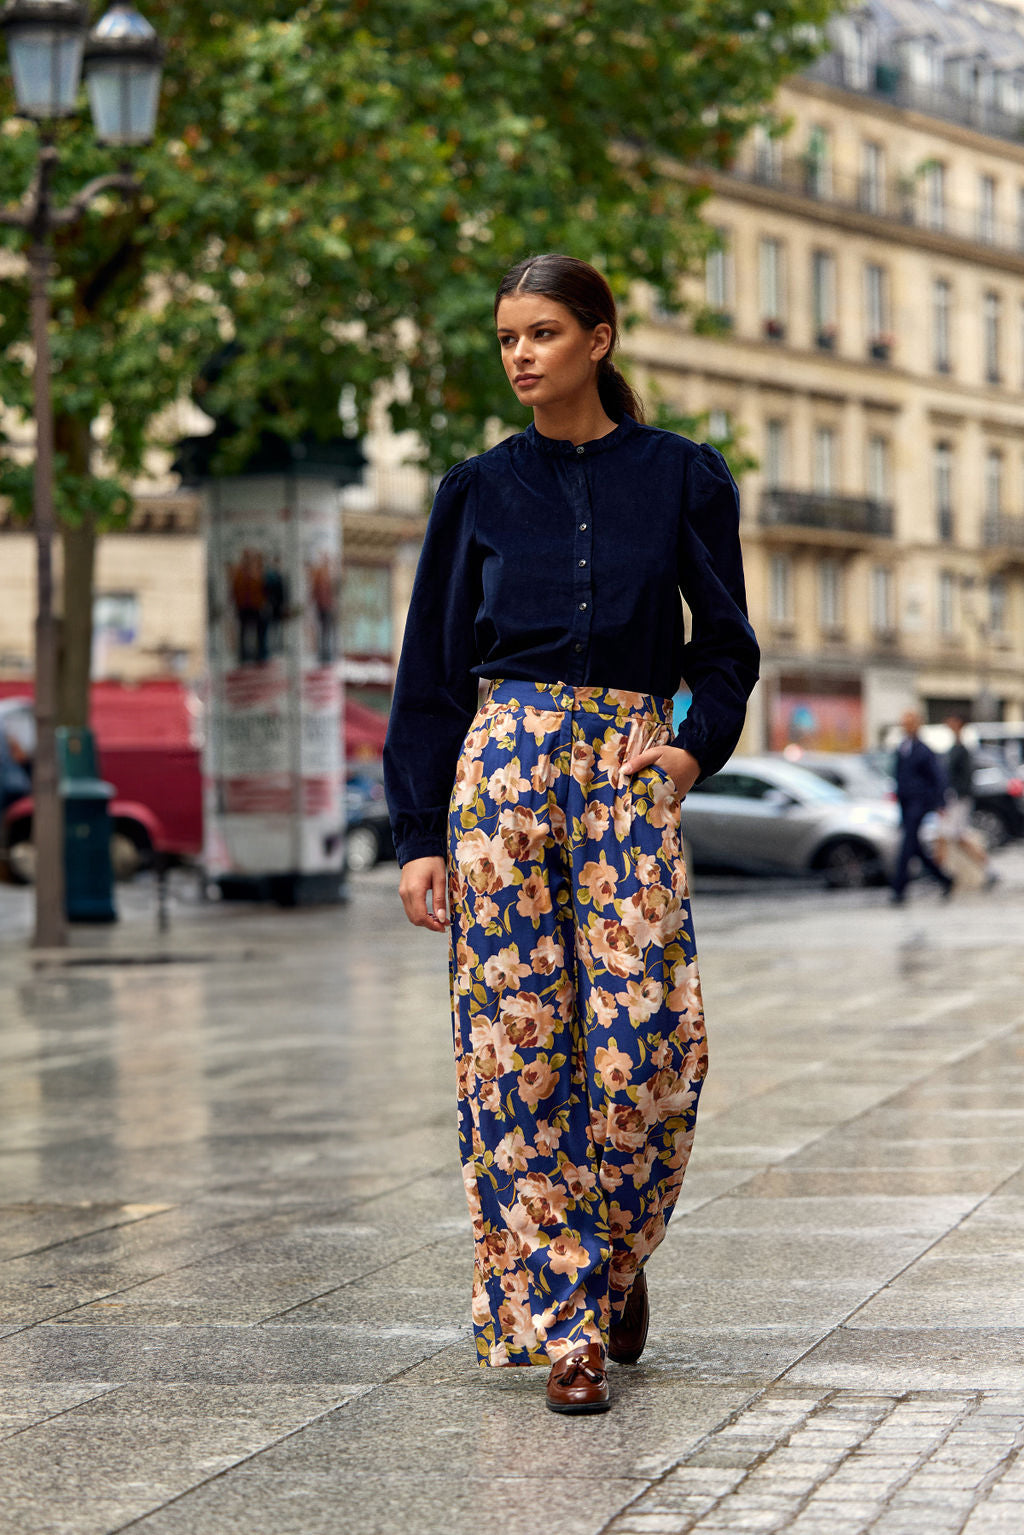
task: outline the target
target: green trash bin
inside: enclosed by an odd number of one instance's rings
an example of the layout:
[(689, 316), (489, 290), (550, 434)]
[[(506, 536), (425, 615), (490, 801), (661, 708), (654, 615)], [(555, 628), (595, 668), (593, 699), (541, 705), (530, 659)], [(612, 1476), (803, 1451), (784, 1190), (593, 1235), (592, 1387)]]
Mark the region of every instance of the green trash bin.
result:
[(90, 922), (108, 922), (117, 920), (111, 853), (111, 833), (110, 802), (115, 792), (113, 786), (99, 779), (95, 742), (91, 730), (61, 727), (56, 731), (62, 798), (64, 807), (66, 914), (69, 921)]

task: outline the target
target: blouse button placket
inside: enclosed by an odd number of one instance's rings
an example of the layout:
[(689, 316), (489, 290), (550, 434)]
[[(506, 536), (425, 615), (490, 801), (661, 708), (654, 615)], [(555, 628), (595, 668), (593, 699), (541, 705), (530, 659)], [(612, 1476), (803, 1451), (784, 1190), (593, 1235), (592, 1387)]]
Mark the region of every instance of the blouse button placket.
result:
[(578, 686), (586, 681), (585, 659), (589, 644), (593, 610), (592, 572), (593, 538), (590, 513), (591, 509), (586, 466), (587, 453), (584, 445), (577, 445), (567, 464), (571, 504), (575, 523), (574, 545), (575, 565), (573, 589), (574, 609), (570, 625), (571, 653), (578, 658), (578, 670), (573, 680)]

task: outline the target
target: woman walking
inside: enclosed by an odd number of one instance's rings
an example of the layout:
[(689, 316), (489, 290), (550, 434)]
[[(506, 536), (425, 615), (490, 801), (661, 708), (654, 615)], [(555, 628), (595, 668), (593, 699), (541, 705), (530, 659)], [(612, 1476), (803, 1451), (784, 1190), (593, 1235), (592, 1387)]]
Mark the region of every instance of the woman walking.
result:
[[(679, 830), (680, 800), (698, 779), (718, 770), (736, 746), (760, 657), (746, 614), (735, 483), (717, 450), (643, 425), (640, 404), (611, 360), (617, 337), (615, 301), (602, 275), (580, 260), (549, 253), (519, 263), (501, 281), (494, 307), (500, 353), (514, 393), (534, 414), (528, 429), (447, 473), (436, 494), (414, 586), (384, 757), (405, 911), (414, 924), (451, 935), (451, 983), (462, 1161), (475, 1238), (473, 1317), (481, 1365), (550, 1364), (547, 1405), (559, 1412), (602, 1412), (609, 1404), (606, 1361), (636, 1362), (646, 1341), (648, 1308), (644, 1263), (662, 1239), (685, 1172), (707, 1057), (698, 973)], [(683, 677), (694, 695), (686, 720), (673, 736), (671, 699)], [(690, 610), (693, 631), (686, 642), (680, 592)], [(480, 678), (491, 684), (478, 707)]]

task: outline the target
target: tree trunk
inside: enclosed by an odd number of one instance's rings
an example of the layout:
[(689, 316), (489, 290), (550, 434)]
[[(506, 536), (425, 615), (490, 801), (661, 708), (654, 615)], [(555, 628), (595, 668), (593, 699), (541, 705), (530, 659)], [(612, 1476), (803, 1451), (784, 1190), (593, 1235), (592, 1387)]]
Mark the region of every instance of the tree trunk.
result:
[[(63, 564), (62, 586), (63, 610), (58, 689), (58, 722), (65, 726), (85, 727), (89, 725), (94, 572), (97, 535), (95, 512), (84, 513), (81, 524), (62, 526)], [(90, 473), (92, 444), (89, 423), (77, 417), (59, 415), (55, 421), (56, 450), (65, 456), (68, 469), (79, 476)]]

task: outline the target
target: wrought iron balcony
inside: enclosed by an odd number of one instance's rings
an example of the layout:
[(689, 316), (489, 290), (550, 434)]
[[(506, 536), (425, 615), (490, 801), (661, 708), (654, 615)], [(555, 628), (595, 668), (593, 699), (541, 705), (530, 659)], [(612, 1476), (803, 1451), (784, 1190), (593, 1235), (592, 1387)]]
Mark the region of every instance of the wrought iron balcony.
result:
[(869, 498), (818, 492), (809, 492), (786, 489), (772, 489), (762, 492), (759, 523), (765, 527), (805, 529), (854, 537), (889, 538), (893, 537), (893, 509), (891, 504)]

